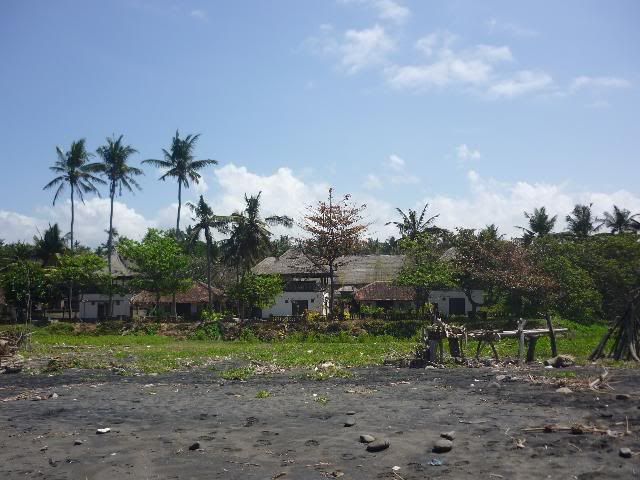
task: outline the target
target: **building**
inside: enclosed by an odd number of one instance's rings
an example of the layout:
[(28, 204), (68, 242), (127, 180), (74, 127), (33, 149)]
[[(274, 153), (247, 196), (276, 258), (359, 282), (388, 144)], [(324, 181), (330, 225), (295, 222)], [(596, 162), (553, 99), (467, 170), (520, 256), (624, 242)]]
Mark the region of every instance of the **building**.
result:
[[(176, 314), (184, 318), (198, 318), (201, 311), (208, 306), (208, 288), (205, 282), (195, 281), (187, 291), (175, 294), (176, 308)], [(132, 308), (137, 314), (146, 315), (156, 304), (157, 299), (155, 293), (147, 291), (142, 291), (132, 296), (131, 301)], [(219, 310), (224, 306), (225, 300), (224, 292), (216, 287), (212, 287), (212, 297), (215, 310)], [(173, 297), (172, 295), (164, 295), (160, 297), (160, 306), (164, 311), (171, 312)]]
[[(378, 281), (370, 284), (358, 290), (353, 297), (361, 305), (384, 308), (386, 310), (408, 310), (416, 307), (416, 296), (414, 288), (394, 285), (390, 282)], [(453, 315), (466, 315), (473, 310), (473, 305), (463, 290), (456, 289), (448, 290), (434, 290), (429, 293), (429, 303), (436, 305), (439, 313), (446, 316)], [(473, 290), (471, 293), (473, 301), (479, 304), (483, 303), (483, 290)]]
[[(405, 255), (353, 255), (340, 258), (334, 276), (336, 296), (352, 298), (360, 305), (376, 306), (386, 309), (409, 310), (416, 306), (415, 292), (412, 288), (393, 285), (405, 262)], [(276, 302), (273, 306), (262, 310), (262, 317), (300, 315), (306, 310), (326, 315), (328, 306), (329, 276), (327, 267), (315, 265), (298, 250), (290, 249), (279, 257), (268, 257), (253, 268), (253, 274), (280, 274), (286, 283), (283, 293), (277, 297)], [(464, 315), (472, 310), (472, 304), (463, 290), (434, 290), (430, 292), (429, 301), (437, 306), (440, 313), (444, 315)], [(482, 303), (483, 295), (482, 290), (474, 290), (470, 293), (475, 303)], [(447, 251), (446, 255), (450, 256), (456, 252)]]
[[(105, 319), (108, 314), (109, 294), (99, 293), (96, 288), (95, 290), (80, 293), (78, 297), (78, 312), (80, 319), (87, 321), (95, 321)], [(124, 291), (128, 282), (135, 274), (132, 269), (130, 263), (121, 256), (115, 249), (111, 255), (112, 269), (112, 275), (114, 279), (114, 286), (121, 287)], [(131, 294), (119, 294), (114, 293), (112, 297), (112, 318), (117, 318), (122, 319), (131, 317)]]

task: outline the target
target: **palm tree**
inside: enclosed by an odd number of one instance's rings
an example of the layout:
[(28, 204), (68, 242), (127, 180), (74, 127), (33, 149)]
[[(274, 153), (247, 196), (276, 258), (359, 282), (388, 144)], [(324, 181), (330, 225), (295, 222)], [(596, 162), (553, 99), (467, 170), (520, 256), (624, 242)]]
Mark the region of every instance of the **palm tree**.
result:
[(43, 262), (43, 266), (47, 267), (56, 265), (60, 255), (64, 252), (65, 248), (64, 240), (59, 227), (57, 223), (48, 228), (41, 237), (34, 237), (35, 253), (38, 258)]
[[(102, 163), (92, 164), (93, 170), (101, 173), (107, 180), (109, 186), (110, 204), (110, 208), (109, 225), (107, 247), (107, 257), (109, 277), (111, 283), (112, 265), (113, 243), (114, 230), (113, 225), (113, 210), (114, 200), (116, 193), (121, 197), (123, 188), (132, 193), (134, 187), (141, 191), (141, 188), (134, 177), (144, 173), (141, 169), (132, 166), (128, 164), (129, 157), (138, 152), (130, 145), (123, 144), (123, 134), (116, 139), (112, 137), (106, 139), (106, 144), (98, 148), (97, 152), (102, 160)], [(109, 300), (108, 315), (111, 316), (112, 306), (112, 289), (110, 285), (109, 292)]]
[(610, 229), (612, 234), (622, 233), (627, 232), (640, 231), (640, 222), (634, 218), (640, 216), (640, 212), (632, 215), (630, 211), (626, 209), (622, 209), (615, 205), (614, 204), (612, 212), (604, 212), (604, 218), (598, 220), (602, 221), (605, 227)]
[(533, 213), (524, 212), (524, 216), (528, 219), (529, 228), (523, 227), (515, 227), (525, 231), (524, 238), (525, 243), (529, 243), (533, 238), (546, 236), (553, 230), (558, 216), (549, 217), (544, 206), (539, 208), (534, 208)]
[(73, 252), (74, 245), (75, 193), (84, 204), (84, 193), (95, 193), (100, 195), (94, 183), (104, 184), (105, 182), (93, 175), (93, 170), (88, 162), (92, 154), (87, 151), (85, 145), (85, 138), (80, 140), (72, 142), (70, 150), (64, 153), (60, 147), (56, 147), (57, 159), (54, 165), (50, 167), (51, 171), (57, 173), (56, 177), (43, 187), (44, 190), (50, 189), (57, 186), (53, 201), (54, 206), (60, 194), (64, 191), (66, 185), (70, 187), (71, 210), (71, 226), (70, 230), (71, 244), (71, 251)]
[(478, 238), (483, 241), (494, 242), (500, 240), (504, 237), (504, 234), (499, 234), (499, 228), (494, 224), (489, 224), (491, 225), (486, 225), (484, 229), (480, 230), (478, 234)]
[(419, 217), (417, 211), (411, 210), (410, 208), (406, 214), (400, 208), (396, 208), (396, 210), (400, 215), (402, 221), (391, 221), (386, 223), (385, 225), (394, 225), (398, 228), (399, 232), (402, 236), (413, 240), (419, 235), (427, 232), (431, 233), (441, 231), (433, 225), (436, 218), (438, 218), (439, 214), (434, 215), (425, 220), (425, 214), (429, 204), (426, 203)]
[(233, 216), (222, 216), (214, 215), (213, 211), (200, 194), (199, 202), (195, 205), (189, 202), (187, 204), (194, 215), (193, 219), (194, 223), (189, 230), (189, 240), (193, 243), (197, 242), (201, 234), (204, 234), (206, 243), (207, 263), (207, 275), (208, 297), (209, 308), (212, 308), (211, 270), (213, 242), (212, 230), (216, 230), (222, 233), (227, 233), (229, 223), (233, 221)]
[(235, 264), (238, 277), (249, 269), (271, 251), (271, 245), (270, 241), (271, 233), (267, 227), (272, 226), (284, 226), (290, 229), (293, 225), (293, 219), (287, 216), (272, 216), (262, 219), (260, 215), (260, 201), (261, 191), (255, 196), (245, 197), (246, 207), (242, 212), (236, 212), (232, 214), (233, 226), (230, 237), (223, 244), (226, 258)]
[(595, 225), (594, 221), (598, 220), (592, 214), (592, 204), (586, 205), (580, 204), (576, 204), (573, 209), (571, 214), (566, 216), (566, 219), (568, 232), (574, 236), (584, 238), (597, 231), (602, 225)]
[(163, 181), (170, 177), (176, 178), (178, 183), (178, 209), (176, 225), (176, 236), (178, 237), (180, 233), (180, 226), (181, 204), (182, 187), (189, 188), (189, 180), (198, 184), (201, 177), (199, 173), (205, 166), (218, 164), (216, 160), (207, 159), (203, 160), (194, 160), (194, 152), (195, 146), (200, 135), (188, 135), (182, 139), (178, 136), (180, 132), (176, 131), (175, 137), (173, 137), (170, 151), (163, 149), (164, 160), (150, 159), (142, 161), (167, 171), (159, 178)]

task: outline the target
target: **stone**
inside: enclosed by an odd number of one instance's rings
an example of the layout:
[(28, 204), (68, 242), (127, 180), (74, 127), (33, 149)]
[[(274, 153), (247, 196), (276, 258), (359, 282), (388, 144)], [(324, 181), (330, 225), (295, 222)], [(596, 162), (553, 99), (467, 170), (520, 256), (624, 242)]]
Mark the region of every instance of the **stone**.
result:
[(632, 457), (632, 453), (631, 449), (626, 447), (623, 447), (619, 449), (619, 453), (620, 457), (625, 458), (630, 458)]
[(54, 392), (55, 393), (50, 394), (49, 397), (51, 399), (56, 399), (60, 396), (58, 394)]
[(628, 400), (632, 397), (628, 394), (617, 394), (616, 397), (617, 400)]
[(377, 452), (382, 451), (390, 447), (390, 443), (388, 440), (384, 439), (380, 439), (372, 442), (367, 445), (366, 450), (370, 452)]
[(435, 442), (432, 451), (435, 453), (445, 453), (450, 451), (453, 447), (453, 442), (450, 440), (446, 440), (448, 439), (441, 438)]
[(502, 375), (497, 375), (496, 377), (496, 381), (500, 382), (508, 378), (506, 377), (508, 376), (500, 374)]
[(356, 414), (356, 412), (351, 410), (352, 411), (348, 411), (347, 410), (346, 415), (351, 416)]
[(572, 390), (567, 387), (561, 387), (556, 390), (557, 393), (568, 394), (573, 393)]
[(110, 432), (111, 431), (110, 428), (106, 427), (108, 428), (99, 428), (96, 430), (96, 434), (105, 434)]
[(371, 443), (375, 441), (375, 437), (374, 437), (371, 435), (366, 434), (362, 434), (361, 436), (360, 434), (360, 442), (363, 443)]
[(575, 360), (573, 356), (567, 355), (559, 355), (544, 361), (544, 365), (551, 366), (555, 368), (563, 368), (575, 365)]
[(192, 451), (198, 450), (200, 447), (200, 446), (199, 442), (196, 442), (189, 446), (189, 450)]
[(487, 385), (487, 389), (500, 389), (501, 387), (501, 385), (497, 382), (491, 382)]
[(74, 445), (79, 446), (77, 445), (81, 445), (84, 443), (80, 440), (75, 440), (74, 443)]
[(447, 432), (443, 432), (439, 435), (443, 438), (452, 441), (455, 439), (455, 431), (449, 431)]
[(351, 427), (355, 425), (356, 423), (355, 419), (351, 418), (348, 418), (344, 423), (344, 427)]

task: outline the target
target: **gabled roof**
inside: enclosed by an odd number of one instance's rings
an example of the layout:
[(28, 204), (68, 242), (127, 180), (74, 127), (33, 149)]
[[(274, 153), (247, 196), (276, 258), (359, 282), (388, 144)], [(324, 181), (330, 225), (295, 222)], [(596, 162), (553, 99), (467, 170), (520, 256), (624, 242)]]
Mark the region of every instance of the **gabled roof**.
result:
[(395, 285), (387, 281), (377, 281), (367, 285), (356, 292), (354, 296), (355, 300), (360, 301), (382, 301), (386, 300), (407, 301), (415, 301), (415, 290), (411, 287)]
[[(208, 304), (208, 286), (203, 282), (195, 281), (187, 292), (176, 293), (176, 303), (183, 303)], [(155, 304), (156, 300), (155, 293), (147, 291), (142, 291), (132, 296), (131, 303), (135, 305), (146, 305)], [(213, 298), (218, 299), (224, 297), (224, 292), (220, 289), (212, 286), (212, 294)], [(160, 297), (160, 303), (173, 303), (172, 295), (165, 295)]]
[[(118, 251), (114, 248), (111, 254), (112, 275), (115, 277), (132, 277), (136, 275), (135, 271), (133, 269), (133, 262), (130, 261), (121, 256)], [(108, 267), (105, 267), (105, 272), (107, 271)], [(104, 259), (108, 261), (108, 257)]]

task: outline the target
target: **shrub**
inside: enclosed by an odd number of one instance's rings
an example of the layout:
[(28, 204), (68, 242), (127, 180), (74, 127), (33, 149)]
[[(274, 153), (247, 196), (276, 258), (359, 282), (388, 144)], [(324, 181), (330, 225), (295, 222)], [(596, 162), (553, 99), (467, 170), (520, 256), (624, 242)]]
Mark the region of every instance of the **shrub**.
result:
[(47, 326), (43, 330), (50, 334), (61, 335), (70, 335), (75, 333), (73, 324), (64, 322), (54, 322)]

